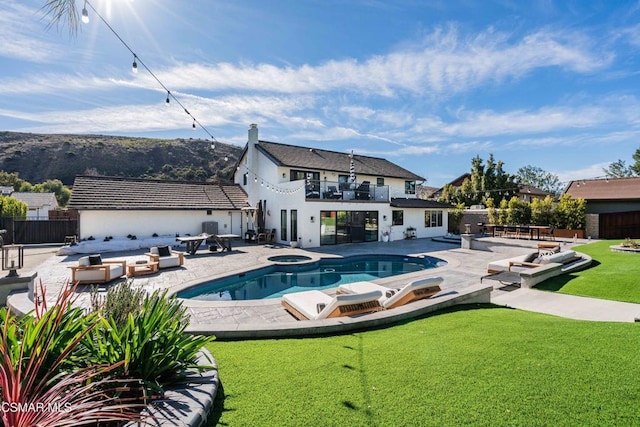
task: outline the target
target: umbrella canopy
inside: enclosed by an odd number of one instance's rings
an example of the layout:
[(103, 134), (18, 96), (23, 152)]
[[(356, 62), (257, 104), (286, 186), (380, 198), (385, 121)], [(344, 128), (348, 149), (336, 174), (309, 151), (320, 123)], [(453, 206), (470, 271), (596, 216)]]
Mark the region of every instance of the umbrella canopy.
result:
[(264, 230), (265, 222), (265, 215), (263, 207), (263, 203), (261, 199), (258, 204), (258, 205), (256, 213), (256, 221), (258, 229), (259, 230)]
[(350, 155), (350, 182), (354, 183), (356, 181), (355, 168), (353, 157), (353, 150)]

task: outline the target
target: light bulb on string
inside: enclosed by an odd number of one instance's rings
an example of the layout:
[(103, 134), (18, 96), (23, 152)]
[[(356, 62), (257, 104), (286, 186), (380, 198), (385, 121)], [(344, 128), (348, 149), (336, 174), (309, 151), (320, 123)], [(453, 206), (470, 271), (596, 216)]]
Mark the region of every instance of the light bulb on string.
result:
[(132, 65), (132, 71), (134, 74), (138, 72), (137, 57), (134, 53), (134, 57)]
[(166, 99), (165, 104), (167, 107), (170, 105), (170, 91), (167, 91), (167, 95)]
[(84, 6), (82, 10), (82, 14), (81, 19), (84, 24), (90, 23), (89, 22), (89, 18), (88, 11), (86, 8), (86, 2), (85, 0)]
[(196, 128), (196, 123), (194, 118), (193, 120), (192, 128), (195, 132)]

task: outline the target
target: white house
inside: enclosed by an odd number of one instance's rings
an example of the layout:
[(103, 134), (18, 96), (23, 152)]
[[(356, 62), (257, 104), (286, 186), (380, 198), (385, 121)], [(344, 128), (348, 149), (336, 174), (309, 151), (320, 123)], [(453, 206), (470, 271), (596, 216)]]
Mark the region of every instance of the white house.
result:
[[(247, 193), (249, 205), (256, 207), (261, 203), (266, 206), (264, 210), (265, 229), (276, 229), (276, 241), (283, 243), (295, 242), (306, 248), (340, 243), (377, 241), (385, 239), (396, 240), (411, 237), (424, 238), (444, 235), (447, 230), (447, 209), (451, 206), (431, 200), (417, 199), (416, 194), (416, 181), (425, 181), (421, 177), (385, 159), (263, 141), (258, 140), (258, 126), (252, 123), (248, 132), (248, 142), (239, 160), (233, 180)], [(251, 227), (248, 217), (243, 223)]]
[(153, 235), (196, 235), (204, 231), (220, 234), (240, 234), (242, 229), (241, 222), (242, 208), (247, 206), (247, 196), (240, 186), (193, 182), (186, 182), (95, 176), (76, 176), (68, 208), (78, 210), (80, 238), (134, 235), (138, 237), (149, 237)]
[(21, 192), (12, 192), (11, 197), (21, 201), (28, 206), (27, 220), (48, 220), (49, 216), (48, 212), (58, 208), (57, 200), (54, 193)]

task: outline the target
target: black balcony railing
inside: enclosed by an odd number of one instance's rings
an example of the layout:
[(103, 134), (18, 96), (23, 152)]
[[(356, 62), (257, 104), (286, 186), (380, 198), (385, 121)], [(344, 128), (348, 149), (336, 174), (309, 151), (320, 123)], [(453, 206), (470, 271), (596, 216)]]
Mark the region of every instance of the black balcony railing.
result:
[(368, 181), (356, 182), (338, 182), (311, 180), (306, 183), (305, 188), (306, 199), (335, 200), (363, 201), (378, 202), (389, 202), (389, 187), (386, 185), (379, 185), (372, 184)]

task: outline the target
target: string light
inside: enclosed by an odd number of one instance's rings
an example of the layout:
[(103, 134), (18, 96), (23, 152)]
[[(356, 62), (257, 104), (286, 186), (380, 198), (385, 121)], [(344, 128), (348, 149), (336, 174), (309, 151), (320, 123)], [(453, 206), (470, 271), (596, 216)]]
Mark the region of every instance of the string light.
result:
[(196, 128), (196, 124), (195, 117), (193, 120), (192, 128), (195, 132)]
[[(218, 142), (212, 133), (195, 118), (184, 106), (180, 101), (153, 72), (136, 54), (126, 42), (122, 38), (118, 33), (92, 5), (88, 0), (85, 0), (85, 6), (82, 11), (82, 22), (87, 23), (89, 22), (87, 7), (91, 8), (91, 9), (121, 43), (126, 49), (130, 51), (134, 58), (132, 65), (132, 72), (137, 74), (138, 68), (138, 64), (148, 72), (154, 79), (167, 93), (165, 104), (169, 105), (171, 99), (183, 109), (187, 115), (193, 119), (193, 123), (192, 127), (195, 129), (197, 124), (213, 141)], [(214, 147), (212, 143), (212, 150)]]
[(85, 1), (84, 6), (82, 10), (82, 15), (81, 19), (84, 24), (85, 24), (89, 23), (89, 19), (88, 12), (86, 8), (87, 3), (86, 0)]

